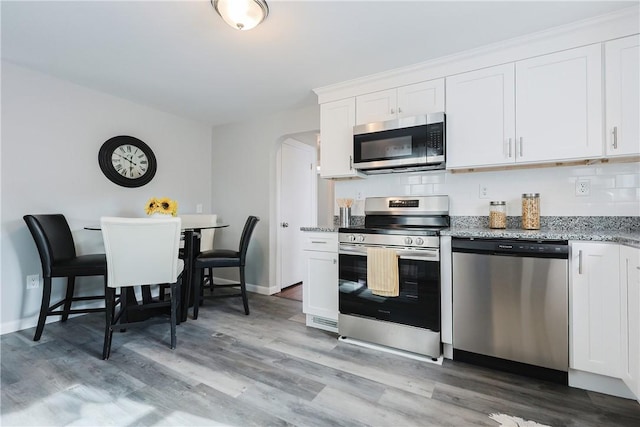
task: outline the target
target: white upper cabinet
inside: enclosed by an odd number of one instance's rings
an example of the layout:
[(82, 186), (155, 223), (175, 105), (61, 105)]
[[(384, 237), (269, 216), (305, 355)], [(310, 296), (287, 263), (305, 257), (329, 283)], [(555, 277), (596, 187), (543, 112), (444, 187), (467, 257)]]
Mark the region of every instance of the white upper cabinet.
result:
[(448, 168), (489, 165), (512, 164), (515, 160), (514, 144), (515, 132), (515, 89), (514, 64), (506, 64), (461, 74), (446, 78), (446, 113), (447, 131), (446, 160)]
[(605, 73), (606, 103), (606, 156), (615, 156), (636, 155), (640, 154), (640, 82), (640, 34), (605, 43)]
[(353, 97), (342, 100), (322, 104), (320, 110), (321, 151), (320, 155), (321, 159), (321, 178), (341, 178), (359, 176), (361, 175), (353, 168), (353, 127), (355, 124), (355, 100)]
[(356, 96), (356, 124), (363, 124), (419, 115), (444, 111), (444, 79), (437, 79), (382, 91)]
[(601, 157), (603, 153), (602, 128), (602, 94), (601, 45), (592, 45), (537, 57), (530, 59), (447, 77), (446, 89), (447, 93), (447, 168), (453, 168), (531, 163)]
[(580, 48), (559, 52), (522, 61), (516, 63), (516, 133), (517, 143), (516, 158), (518, 162), (535, 162), (553, 160), (564, 160), (601, 157), (603, 153), (602, 74), (601, 44), (596, 44)]

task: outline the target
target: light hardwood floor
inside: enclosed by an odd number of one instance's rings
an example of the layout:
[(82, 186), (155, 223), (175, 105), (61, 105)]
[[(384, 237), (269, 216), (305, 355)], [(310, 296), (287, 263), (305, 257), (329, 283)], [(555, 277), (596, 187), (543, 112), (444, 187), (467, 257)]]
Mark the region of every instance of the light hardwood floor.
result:
[(205, 425), (228, 426), (499, 426), (488, 415), (501, 412), (551, 426), (640, 426), (640, 406), (635, 402), (534, 380), (447, 360), (440, 366), (339, 342), (336, 335), (305, 326), (300, 301), (250, 294), (251, 316), (244, 316), (239, 298), (206, 300), (197, 321), (190, 319), (178, 327), (178, 348), (170, 351), (168, 324), (163, 323), (114, 335), (111, 358), (107, 361), (101, 361), (103, 315), (93, 314), (46, 326), (41, 342), (32, 342), (33, 329), (1, 336), (1, 425), (6, 426), (108, 425), (129, 426), (164, 425), (187, 426)]

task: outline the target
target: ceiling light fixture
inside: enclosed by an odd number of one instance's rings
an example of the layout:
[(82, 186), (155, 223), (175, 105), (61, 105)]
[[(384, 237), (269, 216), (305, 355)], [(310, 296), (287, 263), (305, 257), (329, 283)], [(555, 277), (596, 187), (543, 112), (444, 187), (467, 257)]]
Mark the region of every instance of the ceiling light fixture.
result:
[(211, 0), (212, 5), (225, 22), (232, 27), (244, 31), (252, 29), (262, 22), (267, 17), (269, 10), (266, 1), (262, 0)]

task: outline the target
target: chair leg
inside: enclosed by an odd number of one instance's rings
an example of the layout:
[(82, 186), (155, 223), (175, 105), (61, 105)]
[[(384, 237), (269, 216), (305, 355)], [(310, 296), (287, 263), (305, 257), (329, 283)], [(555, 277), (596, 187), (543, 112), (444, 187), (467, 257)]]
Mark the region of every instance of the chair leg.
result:
[(203, 270), (205, 270), (201, 268), (194, 268), (194, 277), (193, 279), (194, 287), (193, 316), (194, 320), (198, 318), (198, 314), (201, 298), (201, 286)]
[(177, 299), (178, 287), (177, 283), (171, 283), (171, 343), (171, 349), (176, 349), (176, 335), (177, 313)]
[(39, 341), (41, 337), (44, 327), (47, 315), (49, 309), (50, 299), (51, 293), (52, 281), (51, 277), (44, 277), (43, 282), (43, 293), (40, 312), (35, 334), (34, 341)]
[(242, 297), (245, 312), (245, 316), (250, 314), (249, 310), (248, 299), (246, 291), (245, 272), (244, 266), (240, 266), (239, 268), (240, 272), (240, 286)]
[(67, 286), (64, 307), (61, 321), (64, 322), (68, 319), (72, 301), (74, 293), (75, 283), (75, 276), (71, 276), (67, 278)]
[[(176, 287), (176, 294), (175, 294), (177, 309), (176, 307), (176, 312), (177, 316), (176, 325), (180, 325), (181, 321), (182, 313), (181, 315), (182, 307), (182, 299), (181, 294), (182, 290), (181, 287), (185, 285), (184, 284), (183, 278), (185, 277), (181, 273), (178, 277), (178, 283), (179, 283)], [(173, 297), (173, 292), (171, 296)]]
[(103, 349), (102, 359), (106, 361), (109, 357), (110, 353), (112, 336), (113, 332), (113, 314), (115, 311), (115, 288), (107, 288), (105, 294), (105, 331)]

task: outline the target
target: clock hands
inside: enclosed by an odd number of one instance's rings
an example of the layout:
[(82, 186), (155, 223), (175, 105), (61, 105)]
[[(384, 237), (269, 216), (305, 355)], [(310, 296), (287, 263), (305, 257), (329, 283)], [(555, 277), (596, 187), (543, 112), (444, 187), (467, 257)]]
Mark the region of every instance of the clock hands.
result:
[(133, 162), (131, 159), (126, 156), (124, 156), (118, 153), (113, 153), (120, 157), (126, 160), (132, 164), (133, 165), (137, 167), (138, 166), (137, 163)]

